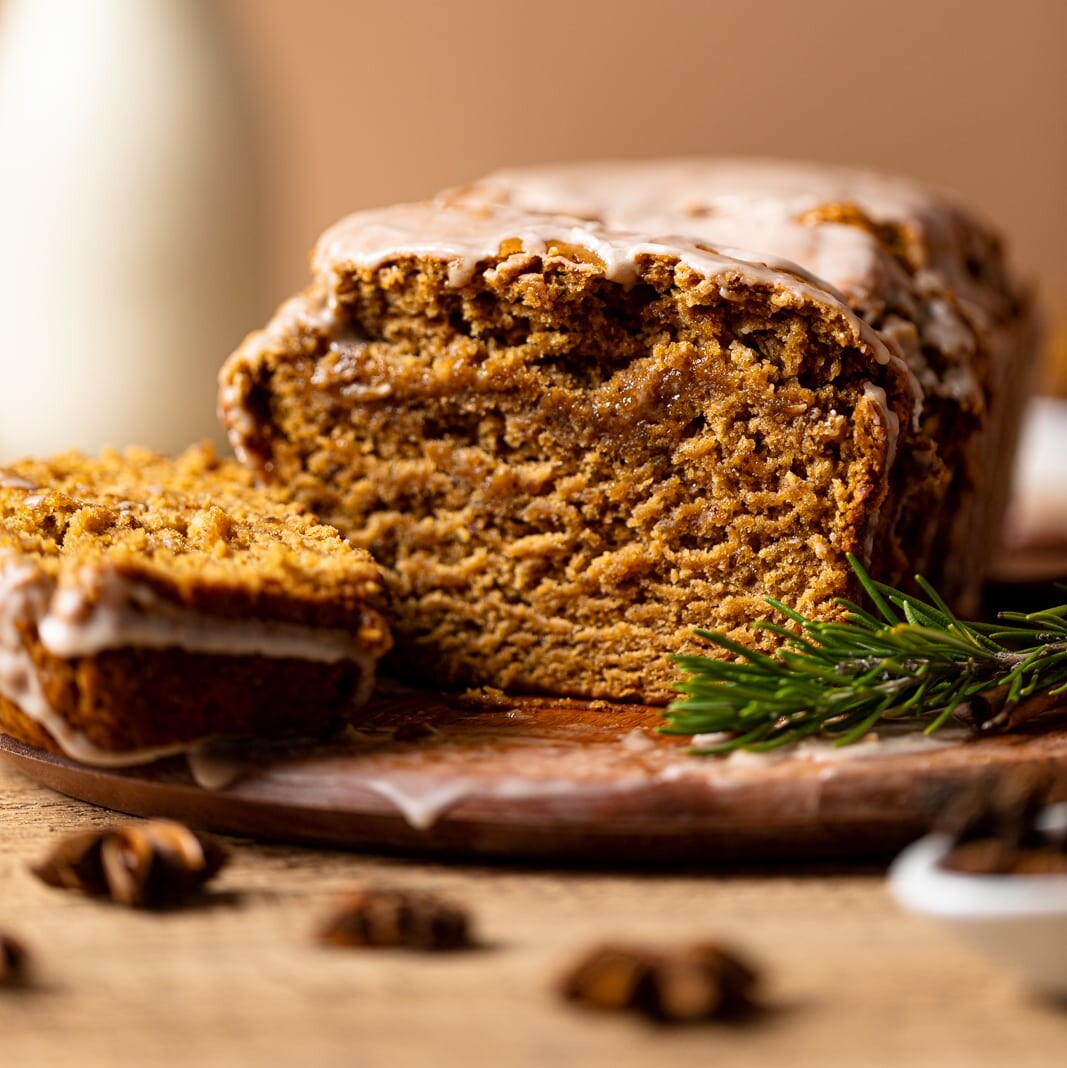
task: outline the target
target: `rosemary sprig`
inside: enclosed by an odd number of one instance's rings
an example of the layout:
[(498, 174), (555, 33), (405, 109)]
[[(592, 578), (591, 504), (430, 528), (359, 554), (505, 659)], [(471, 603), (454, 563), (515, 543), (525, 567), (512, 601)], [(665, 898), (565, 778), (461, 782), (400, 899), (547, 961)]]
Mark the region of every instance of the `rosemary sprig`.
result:
[(1067, 690), (1067, 604), (1030, 614), (1003, 612), (998, 623), (961, 622), (925, 579), (915, 579), (927, 600), (874, 581), (851, 554), (848, 559), (873, 607), (873, 613), (847, 600), (838, 601), (847, 611), (844, 622), (813, 621), (771, 597), (766, 601), (799, 628), (800, 632), (764, 619), (753, 624), (780, 636), (784, 646), (771, 656), (749, 648), (717, 632), (697, 630), (695, 634), (736, 657), (725, 661), (697, 654), (673, 657), (686, 676), (676, 687), (685, 695), (668, 706), (663, 732), (686, 735), (724, 733), (722, 742), (692, 750), (702, 754), (725, 754), (736, 749), (767, 751), (819, 734), (842, 746), (859, 740), (881, 720), (912, 718), (926, 721), (925, 733), (932, 733), (955, 715), (968, 717), (973, 725), (986, 731), (1010, 727), (1056, 703)]

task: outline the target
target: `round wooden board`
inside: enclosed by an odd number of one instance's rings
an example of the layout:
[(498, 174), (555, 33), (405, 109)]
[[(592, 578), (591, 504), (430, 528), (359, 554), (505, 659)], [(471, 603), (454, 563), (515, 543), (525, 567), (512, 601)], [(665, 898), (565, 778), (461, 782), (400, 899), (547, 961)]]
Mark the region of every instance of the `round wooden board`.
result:
[(532, 698), (470, 699), (400, 690), (374, 698), (359, 729), (329, 744), (214, 746), (195, 755), (122, 770), (90, 768), (0, 736), (0, 751), (32, 778), (63, 793), (119, 811), (181, 820), (214, 831), (269, 839), (444, 856), (606, 863), (712, 863), (724, 860), (870, 856), (896, 850), (924, 832), (948, 793), (1008, 767), (1067, 767), (1067, 718), (1009, 735), (967, 740), (949, 734), (928, 745), (917, 735), (837, 750), (821, 747), (770, 758), (741, 755), (725, 760), (688, 756), (683, 741), (657, 734), (660, 710), (604, 703)]

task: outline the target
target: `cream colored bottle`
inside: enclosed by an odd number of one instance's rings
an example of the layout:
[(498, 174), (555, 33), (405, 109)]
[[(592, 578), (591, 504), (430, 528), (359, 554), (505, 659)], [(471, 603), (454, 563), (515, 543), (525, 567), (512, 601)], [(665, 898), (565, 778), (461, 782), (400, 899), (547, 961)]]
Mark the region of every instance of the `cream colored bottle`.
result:
[(135, 442), (170, 452), (204, 436), (222, 442), (215, 415), (215, 372), (229, 351), (263, 316), (260, 196), (246, 108), (217, 10), (206, 0), (0, 0), (0, 460), (74, 446), (91, 451)]

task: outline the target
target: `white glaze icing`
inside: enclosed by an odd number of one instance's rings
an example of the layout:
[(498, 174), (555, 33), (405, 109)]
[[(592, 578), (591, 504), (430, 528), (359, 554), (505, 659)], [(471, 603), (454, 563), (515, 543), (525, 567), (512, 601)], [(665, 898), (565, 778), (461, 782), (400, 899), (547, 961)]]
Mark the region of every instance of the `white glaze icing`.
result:
[[(1004, 298), (967, 268), (975, 226), (986, 227), (970, 210), (964, 211), (951, 195), (910, 180), (851, 167), (767, 159), (678, 159), (674, 160), (564, 164), (501, 170), (444, 197), (472, 205), (496, 204), (515, 209), (576, 214), (607, 226), (663, 233), (676, 232), (714, 244), (729, 244), (792, 260), (845, 295), (851, 305), (878, 319), (886, 307), (899, 309), (919, 326), (923, 342), (953, 357), (974, 354), (976, 329), (986, 334)], [(863, 226), (806, 217), (828, 203), (856, 207), (874, 223), (902, 225), (914, 238), (925, 261), (912, 279), (878, 237)], [(917, 345), (905, 354), (927, 393), (947, 395), (977, 408), (982, 400), (979, 384), (956, 375), (946, 385), (932, 372)]]
[(463, 779), (454, 780), (428, 781), (417, 774), (406, 776), (401, 773), (393, 773), (386, 777), (369, 779), (364, 784), (369, 789), (391, 802), (411, 827), (421, 830), (430, 829), (442, 815), (471, 792), (470, 782)]
[[(265, 327), (248, 335), (239, 350), (243, 358), (253, 363), (274, 348), (283, 347), (285, 338), (295, 329), (306, 329), (329, 335), (338, 327), (335, 300), (302, 293), (283, 302)], [(248, 374), (227, 361), (219, 371), (218, 416), (225, 426), (231, 446), (240, 462), (255, 468), (259, 459), (248, 446), (257, 438), (258, 421), (245, 402), (251, 383)]]
[(899, 435), (899, 418), (889, 407), (884, 389), (866, 380), (863, 384), (863, 394), (865, 398), (875, 405), (879, 420), (882, 424), (886, 431), (889, 444), (889, 449), (886, 461), (887, 468), (891, 467), (894, 462)]
[[(386, 774), (361, 780), (360, 785), (390, 801), (408, 824), (418, 830), (429, 830), (450, 810), (467, 799), (492, 800), (531, 800), (544, 801), (590, 793), (590, 786), (579, 779), (554, 779), (511, 777), (492, 779), (475, 776), (461, 776), (435, 779), (413, 770), (408, 772), (391, 770)], [(602, 787), (603, 793), (610, 795), (639, 787), (642, 779), (635, 777), (623, 783), (612, 783)]]
[(811, 208), (830, 203), (853, 203), (875, 219), (898, 218), (921, 220), (947, 203), (947, 196), (908, 179), (856, 167), (769, 158), (696, 158), (584, 162), (500, 169), (469, 187), (479, 194), (489, 193), (536, 211), (568, 211), (586, 217), (599, 217), (604, 203), (615, 205), (628, 216), (684, 213), (695, 220), (735, 212), (757, 212), (794, 217)]
[(498, 172), (462, 194), (467, 197), (484, 195), (515, 207), (538, 211), (555, 211), (599, 219), (604, 225), (662, 233), (683, 233), (695, 239), (747, 249), (797, 263), (844, 294), (872, 294), (901, 279), (882, 262), (875, 237), (859, 227), (841, 225), (813, 226), (799, 222), (800, 215), (833, 197), (813, 195), (811, 188), (789, 192), (753, 181), (762, 173), (757, 169), (708, 168), (662, 165), (593, 165), (588, 168), (534, 168), (529, 171)]
[(895, 730), (890, 726), (871, 733), (852, 745), (836, 746), (826, 740), (808, 739), (798, 744), (794, 755), (799, 759), (804, 759), (819, 763), (838, 763), (885, 758), (890, 756), (920, 754), (959, 745), (974, 736), (969, 729), (961, 727), (944, 727), (931, 735), (927, 735), (915, 724)]
[[(905, 372), (911, 391), (915, 425), (921, 410), (923, 390), (902, 355), (854, 312), (834, 285), (765, 246), (755, 251), (730, 245), (730, 239), (761, 239), (760, 230), (738, 225), (714, 248), (675, 232), (633, 231), (565, 215), (534, 213), (525, 206), (517, 209), (507, 204), (467, 204), (461, 197), (445, 194), (434, 202), (399, 205), (350, 215), (320, 237), (312, 262), (322, 286), (329, 289), (339, 270), (355, 268), (373, 269), (402, 256), (427, 256), (447, 261), (449, 285), (465, 285), (482, 262), (516, 247), (547, 260), (568, 260), (567, 245), (583, 249), (595, 256), (605, 277), (628, 287), (638, 279), (641, 261), (655, 256), (676, 259), (718, 285), (722, 299), (736, 299), (745, 286), (770, 286), (780, 306), (814, 305), (835, 315), (845, 328), (840, 340), (866, 349), (879, 364), (893, 363)], [(262, 339), (241, 354), (242, 360), (255, 360), (258, 349), (300, 321), (316, 327), (313, 308), (306, 317), (299, 299), (285, 305)], [(230, 425), (238, 448), (242, 447), (239, 415)], [(760, 224), (772, 227), (778, 224), (768, 218)], [(807, 238), (818, 229), (802, 228)], [(676, 225), (685, 222), (675, 216), (671, 221)], [(887, 435), (895, 436), (887, 423)], [(228, 400), (226, 410), (235, 410)]]
[(621, 738), (621, 743), (624, 748), (633, 751), (640, 751), (649, 749), (655, 746), (656, 743), (645, 730), (639, 727), (635, 727)]
[[(286, 337), (295, 325), (314, 330), (324, 334), (331, 333), (337, 324), (337, 309), (335, 299), (312, 300), (305, 294), (300, 294), (287, 300), (278, 308), (266, 327), (249, 335), (244, 344), (251, 346), (250, 353), (264, 352), (283, 343)], [(226, 379), (220, 374), (224, 385)]]
[[(809, 738), (794, 745), (761, 752), (743, 749), (735, 750), (720, 758), (669, 763), (658, 772), (657, 777), (669, 781), (714, 775), (718, 772), (758, 771), (772, 765), (819, 764), (834, 765), (908, 755), (917, 755), (963, 744), (974, 736), (972, 730), (959, 726), (945, 726), (930, 736), (922, 732), (921, 724), (902, 722), (886, 723), (851, 745), (837, 746), (829, 739)], [(694, 748), (712, 747), (729, 739), (729, 735), (718, 733), (694, 736), (690, 741)]]
[[(500, 254), (501, 246), (514, 243), (526, 252), (553, 259), (552, 247), (571, 245), (588, 250), (601, 262), (604, 276), (626, 286), (637, 281), (637, 261), (643, 256), (676, 256), (710, 279), (740, 278), (779, 286), (783, 281), (774, 271), (796, 271), (797, 292), (822, 303), (828, 295), (840, 301), (833, 288), (793, 263), (767, 254), (751, 253), (724, 245), (719, 250), (704, 248), (691, 238), (606, 227), (562, 214), (541, 215), (505, 206), (481, 208), (443, 201), (405, 204), (353, 214), (337, 223), (320, 238), (313, 256), (313, 267), (320, 276), (327, 276), (340, 267), (374, 268), (402, 256), (427, 256), (449, 262), (449, 284), (458, 288), (469, 281), (480, 262)], [(880, 351), (880, 362), (888, 362), (889, 354)]]
[(87, 764), (118, 767), (144, 763), (190, 749), (189, 743), (112, 752), (95, 745), (82, 732), (72, 728), (49, 702), (18, 627), (34, 628), (44, 648), (58, 657), (89, 656), (112, 648), (180, 648), (187, 651), (220, 655), (290, 657), (321, 662), (352, 660), (361, 666), (361, 684), (353, 703), (364, 703), (373, 685), (374, 663), (347, 632), (246, 620), (227, 620), (188, 611), (162, 600), (148, 588), (109, 574), (97, 583), (100, 599), (91, 598), (77, 586), (61, 586), (11, 552), (0, 554), (0, 692), (49, 733), (68, 756)]
[[(887, 441), (886, 470), (891, 468), (896, 457), (899, 437), (899, 418), (889, 407), (884, 389), (866, 380), (863, 384), (863, 396), (872, 405), (879, 421), (886, 431)], [(864, 541), (864, 561), (868, 566), (871, 562), (874, 542), (882, 509), (878, 506), (871, 508), (867, 518), (867, 528)]]
[(231, 743), (212, 740), (205, 740), (188, 746), (186, 753), (186, 760), (189, 772), (196, 784), (205, 790), (214, 791), (225, 790), (240, 778), (249, 766), (235, 751)]
[(48, 612), (49, 586), (34, 568), (20, 563), (11, 555), (0, 555), (0, 693), (19, 707), (22, 712), (46, 729), (67, 755), (84, 763), (115, 767), (143, 763), (180, 751), (181, 745), (116, 753), (102, 749), (91, 742), (84, 733), (71, 727), (53, 708), (46, 696), (19, 630), (19, 625), (32, 626)]
[(219, 655), (289, 658), (333, 663), (348, 659), (370, 665), (356, 638), (345, 630), (320, 628), (267, 620), (223, 618), (193, 611), (160, 597), (144, 584), (132, 583), (107, 572), (94, 583), (95, 589), (87, 589), (82, 585), (59, 585), (37, 626), (39, 639), (48, 651), (58, 657), (92, 656), (106, 649), (129, 647), (146, 648), (178, 648), (191, 652)]
[[(220, 401), (235, 449), (245, 459), (257, 425), (245, 406), (246, 368), (298, 328), (332, 337), (343, 327), (336, 289), (338, 272), (346, 268), (375, 268), (403, 256), (427, 256), (447, 261), (449, 284), (464, 285), (483, 261), (517, 249), (547, 259), (569, 257), (565, 245), (588, 250), (608, 279), (632, 285), (643, 257), (672, 256), (718, 284), (722, 297), (729, 300), (738, 285), (773, 286), (783, 304), (813, 303), (843, 319), (848, 343), (859, 343), (880, 363), (894, 362), (907, 372), (913, 400), (912, 421), (917, 427), (924, 393), (942, 394), (979, 409), (981, 390), (967, 363), (975, 347), (967, 316), (989, 318), (990, 291), (964, 271), (965, 239), (972, 224), (949, 197), (912, 182), (856, 169), (763, 160), (677, 160), (642, 163), (575, 164), (498, 172), (470, 186), (443, 193), (433, 201), (357, 213), (340, 221), (320, 238), (313, 257), (317, 286), (283, 305), (264, 331), (252, 335), (223, 371)], [(918, 235), (931, 262), (912, 279), (868, 228), (834, 221), (805, 222), (804, 213), (831, 203), (856, 206), (871, 219), (905, 226)], [(962, 360), (943, 377), (934, 374), (924, 358), (920, 340)], [(907, 316), (888, 314), (885, 331), (873, 331), (850, 306), (875, 314), (896, 306)], [(895, 450), (898, 429), (887, 405), (880, 407), (891, 449)]]
[[(515, 243), (524, 251), (548, 258), (566, 258), (566, 254), (552, 252), (553, 247), (573, 245), (591, 252), (600, 262), (606, 278), (630, 286), (638, 279), (637, 261), (646, 256), (675, 256), (708, 278), (726, 283), (734, 279), (780, 287), (820, 304), (842, 305), (833, 287), (787, 259), (725, 245), (717, 249), (703, 247), (693, 238), (609, 228), (566, 215), (539, 215), (506, 207), (480, 209), (443, 201), (405, 204), (350, 215), (325, 232), (318, 242), (313, 257), (313, 269), (326, 279), (340, 267), (374, 268), (402, 256), (426, 256), (449, 261), (449, 284), (458, 287), (468, 282), (480, 262), (500, 254), (501, 247)], [(886, 363), (893, 357), (874, 336), (870, 339), (879, 362)], [(863, 327), (846, 307), (845, 317), (858, 334)], [(781, 272), (792, 272), (791, 279), (782, 279)]]
[(721, 731), (710, 732), (702, 733), (691, 736), (690, 741), (690, 745), (696, 749), (707, 748), (716, 746), (729, 739), (731, 736), (729, 732)]
[[(838, 748), (821, 739), (765, 754), (741, 753), (722, 760), (688, 757), (683, 749), (642, 731), (649, 745), (628, 745), (635, 732), (616, 737), (612, 745), (546, 745), (537, 730), (537, 713), (516, 710), (505, 718), (522, 720), (532, 732), (502, 725), (499, 718), (484, 728), (484, 734), (467, 721), (452, 738), (447, 721), (438, 721), (433, 745), (416, 744), (397, 748), (392, 728), (378, 726), (363, 730), (349, 729), (335, 747), (302, 752), (285, 747), (273, 759), (262, 744), (245, 752), (232, 743), (210, 744), (192, 755), (191, 766), (206, 758), (204, 787), (219, 790), (246, 773), (248, 779), (237, 789), (254, 791), (265, 781), (313, 804), (349, 803), (367, 791), (385, 800), (411, 827), (426, 831), (456, 808), (469, 802), (492, 809), (498, 801), (533, 801), (541, 811), (573, 813), (575, 804), (594, 798), (617, 798), (645, 790), (654, 782), (683, 782), (724, 789), (750, 782), (771, 783), (775, 778), (807, 781), (802, 800), (817, 812), (822, 784), (847, 770), (842, 765), (885, 758), (915, 756), (959, 746), (972, 737), (971, 732), (952, 725), (927, 738), (915, 722), (886, 723), (854, 745)], [(694, 744), (715, 744), (725, 736), (707, 735), (692, 738)], [(220, 759), (218, 769), (211, 765), (216, 753)]]
[(988, 300), (984, 290), (964, 269), (966, 232), (973, 228), (973, 211), (965, 213), (950, 194), (907, 179), (853, 167), (784, 160), (693, 158), (651, 161), (603, 161), (500, 170), (453, 194), (472, 203), (495, 202), (535, 211), (569, 213), (602, 221), (605, 225), (670, 232), (675, 230), (704, 240), (725, 242), (774, 254), (799, 263), (851, 296), (870, 295), (905, 280), (891, 271), (876, 239), (862, 227), (824, 222), (812, 227), (801, 220), (806, 213), (828, 204), (854, 205), (874, 222), (901, 223), (913, 229), (928, 254), (929, 269), (946, 278), (954, 291), (982, 306)]

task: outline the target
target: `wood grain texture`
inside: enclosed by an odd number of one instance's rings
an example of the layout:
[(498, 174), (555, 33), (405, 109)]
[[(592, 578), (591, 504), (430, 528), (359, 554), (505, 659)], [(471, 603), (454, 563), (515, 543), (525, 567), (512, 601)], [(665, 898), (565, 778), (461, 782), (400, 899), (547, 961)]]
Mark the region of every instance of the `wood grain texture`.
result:
[(130, 813), (181, 819), (207, 829), (267, 839), (442, 856), (612, 863), (658, 863), (883, 855), (898, 850), (925, 831), (950, 792), (1012, 767), (1060, 769), (1067, 790), (1067, 720), (1031, 726), (1031, 731), (974, 739), (956, 729), (927, 740), (912, 727), (905, 735), (837, 750), (822, 744), (762, 757), (743, 753), (724, 761), (687, 755), (684, 739), (660, 734), (661, 709), (563, 699), (425, 693), (393, 687), (379, 693), (361, 715), (359, 730), (320, 745), (234, 743), (204, 755), (231, 780), (220, 789), (203, 789), (194, 781), (184, 757), (126, 770), (92, 769), (0, 738), (0, 752), (38, 781), (72, 796)]
[[(0, 925), (21, 934), (36, 956), (38, 989), (0, 993), (0, 1063), (22, 1068), (223, 1065), (408, 1066), (633, 1066), (655, 1064), (838, 1066), (1049, 1066), (1060, 1063), (1067, 1040), (1067, 1011), (1029, 999), (1014, 980), (890, 903), (879, 868), (794, 866), (665, 871), (557, 871), (526, 867), (439, 865), (234, 841), (234, 860), (218, 880), (219, 902), (214, 907), (162, 915), (138, 914), (41, 886), (26, 867), (67, 831), (107, 823), (110, 813), (50, 793), (0, 761)], [(633, 1020), (590, 1014), (562, 1004), (553, 993), (554, 978), (578, 951), (604, 938), (685, 939), (703, 936), (731, 939), (765, 964), (770, 1013), (748, 1027), (713, 1026), (667, 1032)], [(487, 948), (471, 954), (429, 957), (388, 952), (347, 952), (314, 946), (310, 933), (335, 892), (370, 881), (445, 892), (470, 907)]]

